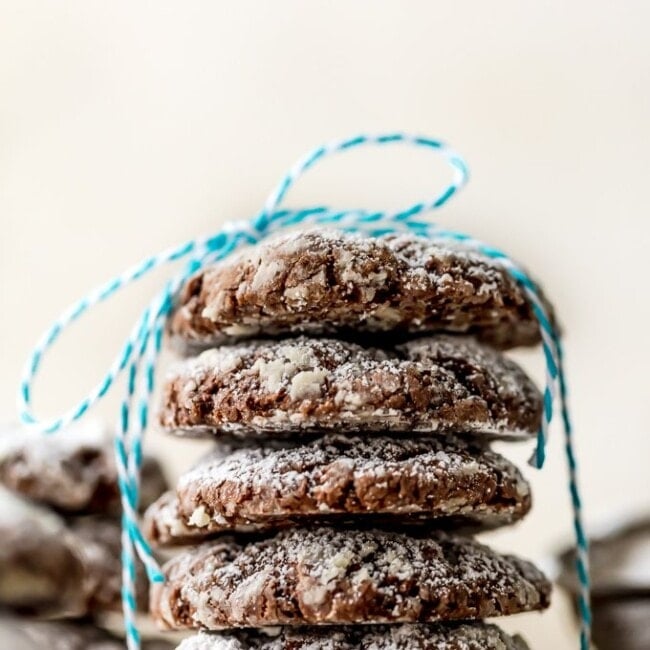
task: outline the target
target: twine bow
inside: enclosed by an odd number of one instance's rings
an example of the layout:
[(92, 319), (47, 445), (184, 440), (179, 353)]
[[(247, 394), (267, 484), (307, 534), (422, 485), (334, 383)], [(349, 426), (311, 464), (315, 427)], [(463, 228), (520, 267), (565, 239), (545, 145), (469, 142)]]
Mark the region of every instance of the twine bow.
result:
[[(19, 387), (18, 408), (21, 421), (27, 427), (54, 434), (80, 418), (107, 394), (121, 375), (126, 375), (126, 387), (115, 432), (115, 453), (122, 507), (122, 596), (128, 650), (140, 649), (140, 637), (136, 623), (135, 579), (136, 554), (144, 564), (150, 581), (161, 582), (164, 578), (138, 523), (142, 438), (147, 427), (157, 361), (161, 348), (165, 324), (178, 291), (196, 271), (226, 257), (242, 246), (256, 243), (275, 231), (300, 224), (319, 224), (374, 236), (397, 232), (409, 232), (438, 241), (458, 241), (495, 260), (505, 268), (521, 287), (530, 303), (539, 325), (546, 368), (542, 422), (531, 464), (539, 469), (543, 466), (549, 427), (558, 403), (563, 425), (577, 549), (576, 567), (580, 583), (579, 606), (582, 621), (580, 643), (582, 650), (589, 649), (591, 618), (589, 599), (588, 545), (583, 526), (571, 421), (568, 405), (561, 339), (552, 322), (535, 285), (523, 270), (503, 252), (471, 237), (418, 219), (424, 213), (442, 207), (468, 181), (468, 169), (463, 159), (440, 141), (401, 133), (391, 133), (373, 136), (361, 135), (329, 143), (314, 150), (296, 163), (270, 194), (261, 212), (250, 220), (231, 222), (211, 237), (191, 240), (147, 258), (94, 290), (65, 310), (42, 336), (28, 358)], [(413, 204), (403, 210), (391, 213), (360, 210), (337, 210), (324, 206), (286, 210), (282, 205), (290, 189), (303, 174), (328, 155), (368, 145), (406, 144), (426, 149), (443, 156), (453, 172), (452, 179), (442, 191), (430, 200)], [(62, 332), (96, 304), (103, 302), (156, 268), (182, 260), (186, 262), (182, 271), (170, 279), (145, 309), (101, 381), (74, 406), (60, 416), (50, 420), (39, 420), (32, 411), (32, 386), (46, 353)]]

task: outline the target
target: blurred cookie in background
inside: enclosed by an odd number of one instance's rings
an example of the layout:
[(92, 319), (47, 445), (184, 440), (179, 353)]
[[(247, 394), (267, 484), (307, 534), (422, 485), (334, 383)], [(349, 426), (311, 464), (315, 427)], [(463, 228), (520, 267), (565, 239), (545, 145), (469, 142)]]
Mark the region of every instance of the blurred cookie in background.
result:
[[(69, 523), (69, 527), (81, 550), (80, 554), (85, 568), (83, 590), (86, 596), (86, 609), (89, 614), (97, 614), (114, 611), (121, 612), (121, 589), (122, 585), (121, 566), (121, 529), (119, 523), (113, 519), (98, 516), (79, 517)], [(149, 590), (145, 569), (141, 563), (137, 563), (136, 572), (136, 594), (138, 609), (147, 612)]]
[[(0, 617), (0, 647), (15, 650), (123, 650), (125, 646), (124, 640), (104, 630), (98, 628), (88, 621), (74, 622), (32, 621), (6, 616)], [(174, 644), (156, 640), (142, 642), (142, 650), (172, 650)]]
[(54, 513), (29, 502), (0, 487), (0, 605), (25, 614), (53, 617), (80, 616), (85, 613), (84, 578), (86, 569), (78, 542), (61, 517)]
[(616, 648), (616, 650), (648, 650), (650, 646), (650, 597), (613, 600), (594, 599), (592, 608), (593, 614), (592, 636), (599, 650), (607, 650)]
[[(18, 425), (7, 425), (0, 427), (0, 482), (10, 489), (28, 498), (53, 508), (65, 514), (107, 514), (118, 515), (120, 511), (120, 499), (111, 432), (101, 422), (89, 418), (62, 431), (50, 435), (24, 429)], [(143, 509), (155, 501), (168, 487), (160, 463), (146, 456), (143, 461), (140, 504)]]
[[(608, 533), (591, 541), (590, 555), (592, 587), (593, 639), (599, 650), (648, 650), (650, 646), (650, 515), (627, 523), (612, 530)], [(577, 594), (577, 579), (574, 569), (574, 551), (570, 550), (563, 553), (560, 558), (561, 566), (560, 585), (573, 595)]]
[[(109, 610), (119, 610), (121, 606), (120, 528), (117, 520), (95, 517), (78, 518), (69, 522), (53, 512), (29, 502), (1, 487), (0, 492), (0, 597), (0, 605), (23, 614), (53, 618), (76, 618)], [(147, 589), (146, 578), (143, 570), (138, 577), (138, 605), (144, 610), (147, 605)]]

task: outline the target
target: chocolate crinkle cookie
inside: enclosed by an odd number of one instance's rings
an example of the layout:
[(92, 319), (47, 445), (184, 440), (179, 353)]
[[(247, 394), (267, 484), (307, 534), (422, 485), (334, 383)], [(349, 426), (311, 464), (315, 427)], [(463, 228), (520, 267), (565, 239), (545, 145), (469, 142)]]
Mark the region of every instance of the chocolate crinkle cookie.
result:
[[(44, 621), (6, 617), (0, 617), (0, 637), (1, 647), (7, 650), (124, 650), (125, 646), (124, 640), (94, 625), (88, 621), (73, 622), (51, 621)], [(173, 650), (175, 645), (169, 642), (156, 640), (142, 640), (142, 650)]]
[[(107, 514), (118, 515), (120, 511), (120, 497), (111, 436), (104, 425), (94, 420), (85, 420), (56, 434), (46, 435), (16, 426), (5, 426), (0, 431), (0, 482), (17, 493), (67, 514)], [(143, 508), (149, 505), (167, 489), (167, 482), (160, 466), (154, 459), (145, 457), (142, 469), (141, 492), (141, 504)]]
[[(68, 522), (53, 512), (30, 503), (6, 490), (0, 491), (0, 585), (0, 606), (22, 613), (41, 616), (77, 618), (96, 613), (121, 609), (120, 535), (119, 522), (101, 518), (81, 518)], [(146, 579), (142, 570), (138, 584), (139, 607), (145, 611), (147, 604)]]
[[(591, 601), (593, 622), (592, 631), (593, 640), (600, 650), (647, 650), (650, 646), (650, 519), (647, 515), (617, 526), (604, 535), (590, 540)], [(563, 553), (560, 558), (562, 570), (558, 582), (575, 598), (579, 590), (579, 583), (575, 571), (575, 549)]]
[[(650, 517), (646, 516), (640, 519), (630, 521), (603, 536), (590, 540), (590, 574), (592, 594), (595, 599), (644, 596), (650, 599)], [(562, 586), (574, 593), (578, 593), (579, 585), (575, 571), (575, 549), (564, 552), (560, 558), (562, 569), (559, 581)]]
[(509, 524), (521, 518), (529, 511), (531, 503), (530, 488), (517, 468), (503, 457), (478, 443), (458, 438), (405, 438), (381, 436), (366, 438), (331, 435), (300, 445), (267, 445), (215, 451), (179, 479), (175, 495), (167, 494), (149, 508), (145, 517), (150, 538), (159, 543), (183, 543), (192, 538), (199, 539), (226, 531), (241, 531), (287, 526), (289, 521), (340, 521), (342, 517), (371, 518), (384, 515), (389, 525), (425, 520), (452, 520), (455, 525), (495, 527)]
[[(107, 518), (94, 516), (74, 519), (69, 524), (69, 528), (78, 541), (81, 556), (85, 570), (84, 591), (86, 595), (87, 608), (89, 612), (121, 611), (122, 598), (121, 531), (119, 521)], [(146, 611), (148, 607), (148, 583), (144, 567), (138, 562), (136, 572), (136, 600), (139, 611)]]
[(592, 627), (592, 637), (599, 650), (648, 650), (650, 646), (650, 593), (643, 597), (630, 597), (618, 599), (595, 599), (592, 605), (593, 622)]
[(519, 636), (511, 637), (495, 626), (481, 623), (441, 624), (419, 625), (404, 624), (391, 626), (380, 625), (355, 627), (313, 628), (279, 628), (266, 630), (225, 633), (210, 633), (202, 632), (181, 642), (176, 650), (528, 650), (528, 646)]
[(503, 437), (529, 436), (536, 433), (541, 421), (542, 400), (539, 391), (518, 365), (490, 348), (468, 338), (439, 335), (415, 340), (387, 349), (370, 348), (339, 340), (299, 338), (280, 341), (256, 341), (213, 349), (176, 365), (167, 376), (160, 419), (166, 429), (197, 434), (213, 433), (248, 437), (261, 436), (290, 437), (299, 432), (315, 433), (324, 431), (380, 433), (387, 430), (431, 433), (480, 432)]
[(530, 563), (513, 556), (500, 555), (471, 539), (439, 532), (429, 532), (421, 537), (373, 530), (338, 530), (330, 528), (285, 530), (268, 539), (244, 544), (229, 540), (204, 545), (175, 557), (165, 566), (166, 582), (152, 586), (151, 609), (154, 619), (162, 628), (177, 629), (190, 628), (259, 627), (281, 625), (375, 623), (422, 623), (450, 620), (472, 620), (546, 608), (549, 604), (550, 584), (539, 570)]
[(474, 334), (480, 339), (502, 348), (535, 344), (540, 340), (539, 327), (524, 293), (500, 262), (476, 251), (461, 242), (435, 241), (408, 234), (383, 236), (375, 238), (329, 230), (313, 230), (281, 235), (199, 272), (185, 286), (171, 321), (171, 333), (186, 344), (203, 347), (258, 336), (305, 333), (312, 335), (379, 332), (426, 333), (439, 331)]
[(77, 539), (67, 528), (63, 519), (49, 511), (31, 504), (3, 488), (0, 488), (0, 596), (0, 606), (24, 613), (45, 616), (80, 616), (88, 612), (84, 585), (86, 574)]

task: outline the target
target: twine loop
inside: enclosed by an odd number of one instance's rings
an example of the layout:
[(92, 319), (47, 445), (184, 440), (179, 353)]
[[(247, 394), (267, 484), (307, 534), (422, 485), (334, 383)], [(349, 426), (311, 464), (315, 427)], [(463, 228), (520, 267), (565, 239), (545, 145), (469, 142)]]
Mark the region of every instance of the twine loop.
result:
[[(363, 232), (372, 236), (397, 232), (409, 232), (440, 241), (458, 241), (499, 262), (519, 284), (527, 297), (539, 324), (546, 367), (542, 424), (531, 464), (540, 469), (544, 464), (548, 432), (558, 401), (564, 430), (577, 551), (576, 567), (580, 583), (581, 649), (589, 649), (591, 618), (589, 600), (588, 548), (582, 520), (582, 509), (577, 482), (577, 470), (567, 398), (561, 341), (535, 285), (522, 268), (501, 251), (465, 234), (441, 228), (431, 222), (417, 219), (423, 214), (442, 207), (466, 184), (469, 175), (467, 166), (461, 157), (439, 140), (401, 133), (387, 133), (373, 136), (361, 135), (328, 143), (310, 152), (293, 165), (270, 194), (261, 211), (251, 219), (229, 222), (212, 236), (188, 241), (149, 257), (90, 292), (63, 312), (41, 337), (29, 356), (22, 375), (18, 395), (19, 418), (24, 425), (52, 435), (82, 417), (111, 390), (118, 378), (124, 375), (126, 386), (115, 431), (115, 454), (123, 514), (122, 518), (123, 610), (128, 650), (140, 649), (140, 637), (136, 623), (136, 554), (144, 564), (150, 581), (161, 582), (164, 577), (139, 527), (138, 514), (143, 436), (148, 424), (150, 402), (154, 388), (157, 360), (162, 346), (165, 324), (179, 290), (200, 269), (226, 257), (242, 246), (256, 243), (276, 231), (302, 224), (325, 225), (348, 231)], [(426, 149), (442, 156), (452, 170), (452, 177), (448, 184), (433, 197), (392, 213), (361, 210), (337, 210), (324, 205), (292, 210), (281, 207), (288, 193), (298, 179), (319, 162), (332, 154), (370, 145), (383, 145), (404, 144)], [(159, 267), (185, 261), (183, 269), (166, 282), (143, 312), (102, 379), (75, 405), (56, 418), (41, 421), (34, 415), (32, 405), (32, 386), (48, 350), (55, 344), (62, 332), (92, 308)]]

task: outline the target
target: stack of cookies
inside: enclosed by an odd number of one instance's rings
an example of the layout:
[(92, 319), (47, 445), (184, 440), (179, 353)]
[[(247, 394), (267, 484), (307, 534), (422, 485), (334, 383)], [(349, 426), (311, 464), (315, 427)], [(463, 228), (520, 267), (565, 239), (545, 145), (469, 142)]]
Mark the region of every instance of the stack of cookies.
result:
[(182, 361), (167, 374), (160, 418), (164, 428), (179, 434), (215, 437), (215, 451), (179, 479), (178, 485), (149, 508), (145, 517), (148, 536), (160, 546), (189, 545), (165, 565), (166, 582), (152, 591), (152, 614), (162, 628), (203, 630), (180, 644), (183, 650), (349, 650), (527, 648), (521, 637), (511, 637), (484, 619), (546, 608), (551, 585), (531, 562), (495, 552), (472, 538), (475, 532), (511, 524), (523, 518), (532, 506), (529, 485), (515, 466), (489, 448), (491, 439), (525, 439), (537, 433), (542, 411), (541, 394), (524, 372), (498, 350), (539, 342), (537, 324), (521, 290), (498, 263), (457, 244), (441, 245), (409, 235), (374, 237), (315, 230), (283, 235), (200, 272), (184, 287), (171, 321), (172, 338), (193, 356)]
[[(97, 421), (86, 421), (54, 436), (47, 437), (12, 426), (0, 430), (0, 623), (0, 647), (7, 648), (118, 649), (123, 647), (122, 640), (102, 630), (98, 624), (113, 612), (121, 612), (120, 505), (118, 484), (110, 433)], [(143, 505), (149, 505), (169, 487), (158, 463), (148, 457), (144, 463), (142, 490)], [(146, 576), (140, 575), (138, 603), (142, 611), (147, 609)], [(161, 644), (149, 648), (169, 648)]]

